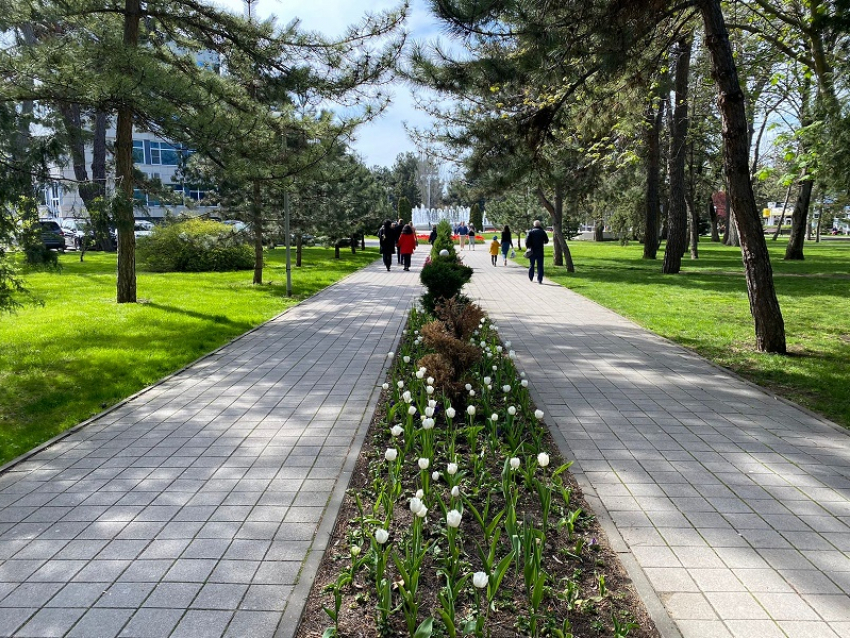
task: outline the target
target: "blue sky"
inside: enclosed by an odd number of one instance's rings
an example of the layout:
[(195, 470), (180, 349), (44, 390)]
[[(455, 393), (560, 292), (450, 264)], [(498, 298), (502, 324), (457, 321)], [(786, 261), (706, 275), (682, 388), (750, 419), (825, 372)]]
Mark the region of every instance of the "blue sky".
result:
[[(427, 115), (415, 109), (410, 88), (403, 84), (396, 84), (393, 89), (393, 103), (380, 119), (365, 125), (358, 130), (353, 147), (361, 155), (368, 166), (380, 165), (391, 166), (399, 153), (416, 151), (415, 145), (408, 137), (404, 127), (405, 123), (416, 128), (427, 128), (430, 120)], [(301, 29), (319, 32), (330, 37), (342, 34), (347, 26), (361, 21), (367, 12), (377, 12), (397, 7), (399, 2), (395, 0), (373, 0), (366, 2), (355, 0), (257, 0), (252, 9), (261, 17), (274, 15), (282, 26), (297, 18), (301, 19)], [(427, 0), (413, 0), (406, 27), (411, 39), (430, 41), (440, 37), (440, 25), (429, 13)], [(237, 12), (244, 12), (243, 0), (212, 0), (220, 6), (226, 6)]]

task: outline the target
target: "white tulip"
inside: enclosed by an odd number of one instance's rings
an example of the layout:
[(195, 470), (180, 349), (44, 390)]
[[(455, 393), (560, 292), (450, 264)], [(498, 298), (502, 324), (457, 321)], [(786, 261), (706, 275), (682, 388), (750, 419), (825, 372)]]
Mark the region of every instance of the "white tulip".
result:
[(440, 475), (439, 471), (436, 470), (432, 472), (432, 480), (436, 481), (435, 482), (439, 481), (441, 475)]
[(516, 354), (514, 350), (510, 350), (508, 354), (509, 358), (512, 359), (516, 359)]
[(467, 414), (470, 416), (474, 416), (476, 412), (475, 406), (471, 405), (467, 407)]
[(359, 555), (361, 553), (361, 549), (360, 546), (356, 545), (352, 545), (350, 548), (350, 552), (351, 556), (355, 557)]
[(426, 392), (428, 395), (432, 395), (433, 394), (435, 390), (433, 386), (429, 385), (427, 386), (426, 387)]
[(469, 392), (469, 396), (473, 397), (477, 395), (476, 394), (475, 390), (470, 390)]
[(437, 406), (437, 401), (432, 399), (429, 399), (428, 402), (428, 407), (432, 409), (433, 411)]
[(387, 357), (388, 359), (392, 359), (395, 355), (395, 353), (391, 351), (387, 353)]
[(385, 452), (385, 459), (388, 461), (395, 461), (398, 456), (398, 450), (394, 448), (388, 448)]
[(451, 491), (451, 496), (455, 498), (459, 497), (460, 493), (460, 491), (458, 486), (454, 486)]
[(479, 345), (483, 349), (487, 347), (486, 341), (484, 341), (482, 340)]
[(454, 475), (457, 473), (458, 469), (458, 465), (455, 463), (449, 463), (447, 466), (447, 471), (449, 475)]
[(520, 372), (520, 377), (523, 378), (527, 377), (526, 376), (526, 373), (523, 371)]
[(497, 422), (499, 418), (497, 413), (492, 413), (490, 419), (493, 423), (495, 423)]
[(411, 405), (408, 409), (408, 414), (411, 415), (411, 416), (416, 414), (417, 410), (417, 408), (416, 407)]
[(550, 461), (549, 455), (544, 452), (540, 452), (537, 457), (537, 461), (539, 466), (544, 468), (548, 466)]
[(466, 384), (465, 387), (466, 390), (468, 391), (472, 389), (472, 385), (470, 384)]
[(410, 511), (415, 515), (420, 509), (425, 507), (420, 498), (414, 497), (410, 499), (409, 505)]
[(421, 470), (427, 470), (430, 464), (430, 462), (428, 458), (419, 458), (418, 461), (418, 465)]
[(425, 418), (422, 423), (422, 426), (424, 430), (432, 430), (435, 424), (435, 420), (432, 418)]
[(404, 382), (402, 381), (398, 381), (397, 383), (397, 387), (400, 389), (404, 387)]
[(426, 380), (426, 381), (429, 385), (433, 385), (435, 380), (433, 377), (429, 376)]
[(491, 329), (496, 332), (499, 330), (497, 325), (493, 324), (492, 326), (491, 324)]
[(494, 365), (492, 367), (493, 372), (496, 372), (498, 370), (498, 366)]
[(425, 410), (425, 416), (431, 418), (429, 417), (433, 417), (434, 413), (434, 408), (430, 406), (427, 406)]
[(486, 388), (488, 391), (492, 391), (492, 385), (487, 385)]
[(509, 462), (511, 469), (515, 470), (519, 468), (520, 464), (520, 459), (517, 457), (512, 457)]
[(409, 355), (408, 357), (407, 355), (403, 357), (403, 360), (405, 364), (409, 363), (411, 359)]
[(418, 370), (415, 374), (416, 378), (421, 380), (422, 379), (424, 378), (424, 372), (423, 372), (420, 370)]
[(476, 588), (481, 589), (487, 587), (489, 580), (488, 575), (483, 572), (476, 572), (473, 576), (473, 584)]
[(446, 518), (446, 522), (449, 527), (453, 528), (457, 528), (460, 526), (462, 517), (461, 513), (457, 510), (452, 510), (448, 511)]
[(502, 353), (503, 351), (503, 347), (500, 345), (496, 347), (496, 351), (499, 353)]
[(511, 346), (511, 341), (506, 341), (505, 343), (505, 347), (510, 348)]
[(383, 383), (382, 385), (382, 389), (384, 390), (388, 390), (389, 388), (389, 384), (387, 383)]
[(375, 539), (377, 543), (382, 545), (386, 543), (389, 538), (389, 534), (387, 530), (380, 528), (375, 531)]
[(509, 393), (511, 390), (511, 386), (506, 384), (502, 386), (502, 391), (505, 393)]
[(428, 512), (428, 508), (423, 505), (420, 510), (416, 512), (416, 516), (420, 518), (424, 518), (427, 514)]
[(486, 385), (492, 384), (491, 383), (491, 377), (487, 376), (486, 375), (483, 379), (483, 383)]
[(521, 382), (521, 386), (525, 388), (527, 388), (529, 384), (527, 379), (522, 379)]
[(415, 330), (414, 333), (415, 335), (419, 335), (419, 330)]
[(412, 396), (410, 390), (406, 391), (402, 394), (402, 399), (407, 403), (411, 403), (412, 399)]
[(516, 410), (517, 411), (515, 406), (509, 406), (507, 410), (507, 411), (510, 416), (514, 416), (516, 414)]
[(450, 407), (446, 409), (446, 414), (447, 418), (451, 419), (455, 418), (456, 414), (456, 412), (454, 408)]
[(418, 489), (415, 494), (415, 497), (420, 500), (424, 498), (424, 492), (422, 489)]
[(391, 432), (392, 436), (396, 437), (400, 436), (403, 432), (403, 428), (399, 425), (396, 425), (391, 428)]
[(535, 410), (534, 416), (539, 420), (543, 419), (544, 415), (544, 413), (543, 411), (538, 409), (539, 410)]

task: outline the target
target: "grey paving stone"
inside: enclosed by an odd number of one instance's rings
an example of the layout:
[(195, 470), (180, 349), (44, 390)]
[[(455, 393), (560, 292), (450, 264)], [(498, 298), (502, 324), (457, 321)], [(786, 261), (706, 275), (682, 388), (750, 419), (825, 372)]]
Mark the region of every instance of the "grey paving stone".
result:
[(240, 638), (248, 636), (252, 638), (272, 638), (274, 635), (281, 618), (281, 614), (273, 612), (245, 611), (238, 611), (232, 619), (225, 636), (229, 638)]
[(144, 607), (152, 607), (176, 609), (187, 609), (203, 585), (200, 583), (173, 583), (163, 582), (156, 585), (144, 603)]
[(58, 583), (34, 583), (26, 582), (15, 587), (13, 591), (0, 600), (0, 609), (11, 607), (29, 608), (34, 607), (42, 607), (62, 588), (62, 584)]
[(248, 584), (237, 584), (207, 583), (203, 587), (191, 604), (191, 608), (206, 609), (231, 610), (237, 609), (248, 588)]
[(134, 613), (132, 609), (97, 609), (89, 609), (85, 614), (66, 636), (71, 637), (91, 638), (95, 635), (99, 638), (113, 638), (117, 636), (130, 617)]
[(64, 636), (86, 611), (85, 609), (59, 608), (42, 608), (21, 628), (14, 634), (23, 638), (51, 638)]
[(223, 635), (233, 615), (232, 611), (189, 610), (183, 617), (171, 635), (171, 638), (211, 638)]
[(119, 635), (125, 638), (161, 638), (169, 635), (180, 620), (184, 612), (182, 609), (171, 609), (149, 608), (145, 607), (136, 611)]

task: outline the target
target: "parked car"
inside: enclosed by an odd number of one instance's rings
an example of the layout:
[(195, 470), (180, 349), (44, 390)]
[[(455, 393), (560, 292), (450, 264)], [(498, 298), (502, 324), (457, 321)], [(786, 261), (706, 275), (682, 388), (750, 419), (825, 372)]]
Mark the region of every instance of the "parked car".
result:
[(90, 224), (87, 220), (72, 218), (66, 218), (61, 220), (61, 227), (66, 249), (81, 250), (84, 244), (91, 246), (94, 241), (94, 235)]
[(247, 232), (248, 226), (244, 221), (238, 220), (228, 219), (230, 220), (225, 220), (221, 223), (232, 227), (235, 232)]
[(154, 224), (149, 221), (137, 219), (134, 224), (134, 235), (136, 239), (150, 235), (154, 228)]
[(41, 219), (37, 222), (41, 228), (41, 237), (45, 248), (52, 250), (64, 251), (65, 247), (65, 240), (60, 225), (56, 220), (48, 219)]

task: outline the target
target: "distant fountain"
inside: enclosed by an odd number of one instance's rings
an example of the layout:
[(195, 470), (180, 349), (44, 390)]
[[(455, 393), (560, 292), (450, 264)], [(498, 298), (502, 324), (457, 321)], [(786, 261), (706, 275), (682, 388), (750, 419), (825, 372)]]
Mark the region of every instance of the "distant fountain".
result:
[[(470, 207), (458, 206), (453, 206), (438, 208), (429, 208), (420, 205), (412, 209), (412, 217), (414, 225), (418, 231), (435, 225), (443, 219), (447, 219), (454, 227), (463, 221), (469, 222), (470, 211)], [(485, 227), (489, 223), (485, 215), (484, 219)]]

